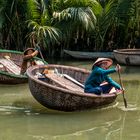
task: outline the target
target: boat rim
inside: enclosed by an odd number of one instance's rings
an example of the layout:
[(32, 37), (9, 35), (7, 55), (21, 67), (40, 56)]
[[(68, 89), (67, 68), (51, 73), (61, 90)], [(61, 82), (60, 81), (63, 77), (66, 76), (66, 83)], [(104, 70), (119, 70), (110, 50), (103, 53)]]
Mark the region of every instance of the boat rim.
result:
[[(48, 87), (56, 90), (56, 89), (60, 91), (64, 91), (70, 94), (72, 94), (80, 96), (95, 98), (95, 97), (98, 98), (104, 98), (113, 97), (118, 95), (122, 93), (121, 92), (117, 92), (119, 93), (115, 92), (110, 94), (103, 94), (99, 95), (87, 93), (75, 91), (70, 91), (70, 90), (59, 87), (54, 86), (50, 84), (44, 82), (35, 77), (34, 76), (32, 73), (33, 70), (41, 68), (48, 68), (50, 65), (50, 67), (53, 66), (59, 66), (61, 65), (47, 64), (49, 65), (34, 66), (31, 67), (27, 69), (27, 74), (28, 78), (29, 78), (34, 81), (38, 83), (43, 85), (44, 86), (48, 86)], [(76, 69), (78, 68), (71, 66), (70, 66), (69, 67)], [(65, 68), (68, 66), (62, 65), (61, 66), (61, 67), (65, 67)], [(86, 70), (84, 69), (80, 68), (82, 69), (80, 70)]]
[[(132, 55), (140, 55), (140, 49), (116, 49), (118, 50), (113, 50), (113, 53), (123, 54)], [(138, 51), (138, 52), (137, 53), (137, 51)]]
[(9, 52), (10, 53), (23, 54), (21, 51), (11, 50), (0, 49), (0, 53), (5, 53)]

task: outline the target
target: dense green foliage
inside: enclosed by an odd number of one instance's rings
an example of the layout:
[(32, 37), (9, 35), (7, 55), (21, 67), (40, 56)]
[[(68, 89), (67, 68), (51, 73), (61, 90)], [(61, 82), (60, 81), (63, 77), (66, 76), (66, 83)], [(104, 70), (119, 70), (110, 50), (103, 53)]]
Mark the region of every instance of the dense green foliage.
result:
[(34, 47), (36, 43), (40, 45), (42, 49), (47, 51), (45, 52), (54, 57), (56, 51), (60, 56), (63, 49), (79, 50), (84, 51), (111, 51), (118, 48), (140, 48), (140, 0), (0, 0), (0, 41), (1, 47), (7, 49), (11, 49), (22, 50), (28, 47)]

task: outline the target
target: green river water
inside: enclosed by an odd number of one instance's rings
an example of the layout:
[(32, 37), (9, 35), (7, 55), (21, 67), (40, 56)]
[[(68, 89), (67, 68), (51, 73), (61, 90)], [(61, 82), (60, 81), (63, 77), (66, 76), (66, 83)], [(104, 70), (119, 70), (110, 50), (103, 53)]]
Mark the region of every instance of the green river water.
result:
[[(63, 112), (51, 110), (48, 109), (39, 104), (33, 97), (29, 91), (28, 84), (14, 85), (0, 85), (0, 140), (140, 140), (140, 78), (140, 67), (128, 67), (122, 66), (122, 77), (125, 90), (125, 95), (128, 104), (128, 108), (125, 108), (124, 105), (122, 95), (117, 97), (115, 105), (103, 109), (93, 110), (89, 110), (77, 112)], [(69, 65), (90, 69), (93, 62), (85, 61), (77, 61), (73, 62), (69, 61), (67, 62), (59, 62), (59, 64)], [(118, 83), (118, 76), (116, 73), (111, 75)]]

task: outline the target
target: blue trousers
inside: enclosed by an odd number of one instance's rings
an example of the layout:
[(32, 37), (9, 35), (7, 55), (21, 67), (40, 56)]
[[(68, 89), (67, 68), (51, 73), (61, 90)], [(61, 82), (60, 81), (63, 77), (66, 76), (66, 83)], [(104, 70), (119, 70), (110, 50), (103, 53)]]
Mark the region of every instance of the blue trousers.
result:
[(110, 91), (113, 87), (113, 86), (109, 84), (104, 84), (106, 85), (102, 85), (97, 87), (93, 87), (85, 90), (86, 93), (93, 93), (99, 95), (102, 93), (105, 94), (110, 92)]

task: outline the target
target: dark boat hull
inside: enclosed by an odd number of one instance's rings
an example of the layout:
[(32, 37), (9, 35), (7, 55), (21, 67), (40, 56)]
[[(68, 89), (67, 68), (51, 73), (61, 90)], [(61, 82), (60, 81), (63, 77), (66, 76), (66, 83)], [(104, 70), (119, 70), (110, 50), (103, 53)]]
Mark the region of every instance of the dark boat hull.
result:
[(2, 72), (4, 73), (0, 72), (0, 84), (18, 84), (27, 83), (28, 81), (28, 80), (27, 76), (21, 76), (23, 75), (17, 76), (16, 76), (13, 74), (6, 73)]
[(95, 59), (99, 57), (111, 58), (114, 59), (114, 57), (113, 52), (86, 52), (76, 51), (64, 50), (64, 52), (74, 58), (81, 59)]

